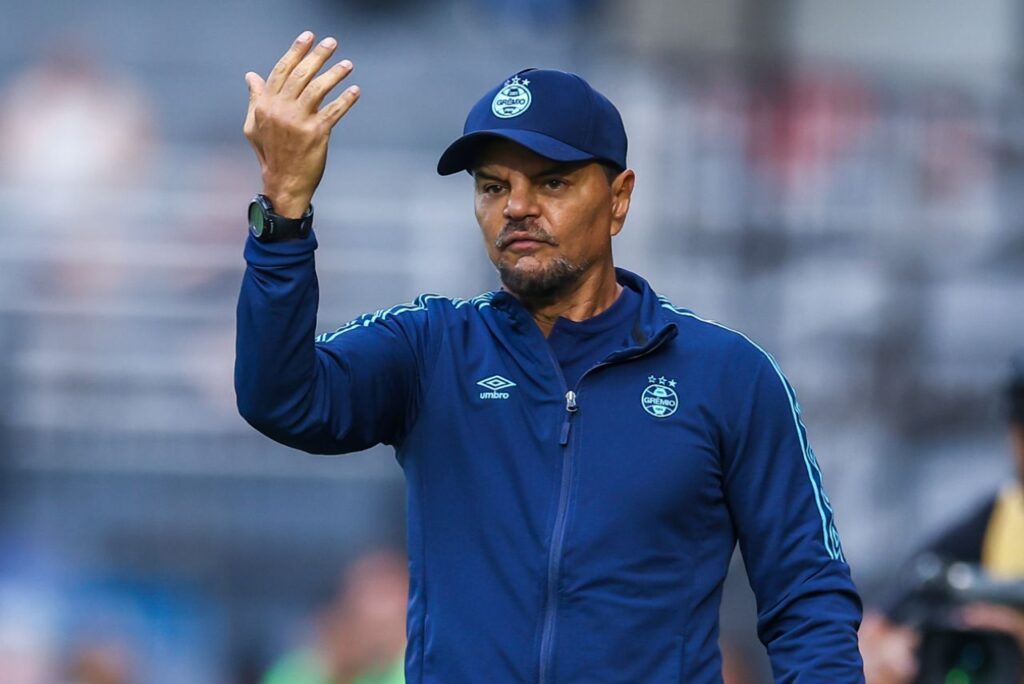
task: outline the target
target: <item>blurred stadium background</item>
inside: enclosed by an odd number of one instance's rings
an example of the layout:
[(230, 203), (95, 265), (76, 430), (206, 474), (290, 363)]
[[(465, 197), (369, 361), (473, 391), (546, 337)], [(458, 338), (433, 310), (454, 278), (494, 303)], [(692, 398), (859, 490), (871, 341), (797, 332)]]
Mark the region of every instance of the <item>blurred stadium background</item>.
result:
[[(580, 72), (619, 105), (625, 119), (638, 186), (630, 220), (616, 244), (617, 258), (680, 305), (744, 330), (775, 354), (797, 389), (855, 579), (869, 605), (882, 599), (897, 564), (926, 536), (969, 508), (1011, 472), (996, 395), (1012, 351), (1024, 346), (1024, 107), (1021, 3), (1010, 0), (861, 0), (632, 0), (453, 0), (88, 2), (3, 2), (0, 25), (0, 433), (0, 649), (29, 682), (56, 681), (82, 644), (101, 643), (126, 652), (137, 682), (251, 682), (310, 629), (310, 615), (332, 595), (340, 570), (368, 548), (404, 546), (404, 491), (400, 468), (387, 448), (339, 458), (317, 458), (279, 447), (250, 430), (236, 414), (232, 386), (234, 307), (241, 274), (246, 204), (259, 187), (258, 165), (241, 132), (246, 105), (245, 70), (267, 71), (302, 29), (338, 37), (364, 97), (335, 131), (326, 176), (316, 198), (321, 288), (320, 331), (426, 291), (468, 297), (497, 286), (473, 222), (469, 180), (435, 176), (436, 156), (459, 132), (469, 105), (497, 80), (527, 65)], [(737, 556), (723, 608), (723, 637), (750, 668), (750, 681), (768, 681), (750, 593)]]

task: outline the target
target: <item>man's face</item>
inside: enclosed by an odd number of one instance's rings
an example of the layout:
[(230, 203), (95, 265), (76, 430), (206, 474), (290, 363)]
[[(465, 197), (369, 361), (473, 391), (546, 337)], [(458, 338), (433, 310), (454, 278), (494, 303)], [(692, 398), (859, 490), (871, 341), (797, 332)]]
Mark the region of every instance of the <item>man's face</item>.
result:
[(604, 167), (596, 162), (554, 162), (510, 141), (494, 140), (482, 150), (473, 169), (475, 184), (475, 214), (482, 231), (489, 255), (507, 289), (522, 298), (542, 301), (550, 300), (570, 291), (593, 266), (611, 261), (611, 238), (620, 231), (625, 218), (633, 185), (633, 172), (626, 170), (610, 182)]

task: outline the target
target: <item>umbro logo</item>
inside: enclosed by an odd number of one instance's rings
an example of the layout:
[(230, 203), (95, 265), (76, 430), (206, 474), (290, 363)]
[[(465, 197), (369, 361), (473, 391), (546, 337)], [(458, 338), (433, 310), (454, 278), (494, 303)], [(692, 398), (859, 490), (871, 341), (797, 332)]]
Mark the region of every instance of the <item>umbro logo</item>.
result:
[(499, 375), (493, 375), (477, 382), (478, 385), (488, 390), (479, 394), (480, 399), (508, 399), (511, 395), (507, 392), (500, 391), (517, 386), (515, 383)]

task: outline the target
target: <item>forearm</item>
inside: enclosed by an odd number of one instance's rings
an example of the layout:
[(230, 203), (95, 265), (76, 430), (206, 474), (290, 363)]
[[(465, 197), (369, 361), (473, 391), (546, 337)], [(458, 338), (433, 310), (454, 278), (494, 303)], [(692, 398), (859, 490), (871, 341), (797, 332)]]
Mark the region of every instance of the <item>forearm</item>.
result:
[(287, 178), (278, 178), (264, 173), (264, 182), (262, 194), (270, 200), (276, 214), (286, 218), (296, 219), (301, 218), (311, 203), (313, 194), (307, 190), (297, 187)]
[(758, 600), (758, 634), (771, 659), (776, 682), (805, 683), (814, 682), (847, 683), (863, 681), (863, 669), (856, 636), (862, 617), (862, 605), (847, 565), (820, 470), (803, 426), (795, 393), (771, 357), (762, 352), (748, 372), (735, 374), (731, 395), (744, 398), (732, 411), (724, 456), (725, 469), (724, 488), (752, 588)]
[(844, 684), (864, 681), (863, 665), (859, 649), (857, 633), (862, 619), (862, 605), (859, 597), (848, 577), (834, 567), (808, 580), (777, 604), (759, 616), (758, 633), (768, 652), (776, 682), (831, 682)]
[(372, 314), (360, 317), (318, 341), (314, 336), (319, 292), (312, 258), (316, 243), (312, 234), (306, 239), (266, 244), (249, 239), (246, 248), (246, 268), (238, 303), (235, 382), (239, 411), (252, 426), (278, 442), (312, 453), (335, 454), (361, 450), (382, 442), (392, 444), (407, 424), (418, 394), (418, 352), (410, 338), (420, 339), (425, 320), (425, 310), (400, 318)]
[(290, 445), (308, 449), (324, 427), (315, 410), (315, 398), (319, 381), (314, 343), (318, 290), (313, 260), (315, 236), (304, 240), (266, 245), (249, 239), (245, 251), (247, 264), (238, 300), (235, 378), (236, 395), (240, 414), (254, 427), (274, 439)]

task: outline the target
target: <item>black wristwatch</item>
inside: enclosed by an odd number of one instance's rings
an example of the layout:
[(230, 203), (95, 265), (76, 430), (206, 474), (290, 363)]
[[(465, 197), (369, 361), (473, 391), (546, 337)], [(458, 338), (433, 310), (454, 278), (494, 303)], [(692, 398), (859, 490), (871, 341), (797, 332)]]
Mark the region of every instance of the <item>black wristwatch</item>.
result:
[(276, 214), (268, 197), (262, 194), (257, 194), (249, 205), (248, 212), (249, 230), (255, 238), (262, 242), (274, 242), (291, 239), (304, 238), (309, 234), (312, 226), (313, 208), (311, 203), (301, 218), (296, 219), (283, 217)]

